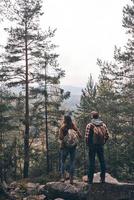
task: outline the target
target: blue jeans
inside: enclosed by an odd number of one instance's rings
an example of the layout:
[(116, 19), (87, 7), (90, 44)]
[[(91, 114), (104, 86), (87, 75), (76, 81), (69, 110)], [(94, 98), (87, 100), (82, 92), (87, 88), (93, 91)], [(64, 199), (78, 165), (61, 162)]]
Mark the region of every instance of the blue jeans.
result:
[(91, 147), (89, 147), (89, 168), (88, 175), (89, 183), (92, 183), (93, 181), (95, 166), (95, 160), (96, 154), (97, 154), (100, 164), (101, 172), (100, 176), (101, 180), (105, 180), (105, 176), (106, 168), (104, 156), (104, 150), (103, 145), (91, 145)]
[(75, 165), (75, 161), (76, 147), (69, 148), (65, 147), (66, 148), (61, 149), (61, 175), (64, 175), (65, 169), (66, 169), (65, 164), (66, 160), (69, 154), (70, 159), (69, 162), (69, 172), (70, 176), (73, 176), (74, 175)]

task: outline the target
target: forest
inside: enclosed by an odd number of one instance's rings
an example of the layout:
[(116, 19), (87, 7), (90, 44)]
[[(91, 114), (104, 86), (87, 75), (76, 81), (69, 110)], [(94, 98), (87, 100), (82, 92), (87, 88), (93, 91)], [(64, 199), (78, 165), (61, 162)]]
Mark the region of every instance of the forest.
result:
[[(77, 148), (76, 167), (75, 175), (79, 178), (86, 174), (88, 165), (87, 156), (88, 151), (85, 142), (85, 128), (90, 120), (90, 112), (93, 110), (99, 111), (101, 117), (107, 125), (110, 133), (110, 138), (105, 146), (107, 170), (111, 175), (119, 180), (129, 182), (133, 182), (134, 178), (134, 63), (134, 1), (130, 1), (131, 5), (126, 5), (123, 9), (123, 13), (122, 26), (125, 28), (128, 39), (124, 47), (115, 47), (112, 60), (105, 60), (97, 59), (97, 64), (100, 68), (100, 73), (98, 82), (96, 84), (89, 70), (89, 79), (86, 86), (82, 89), (81, 94), (80, 103), (75, 110), (67, 110), (61, 104), (70, 97), (70, 92), (63, 90), (60, 84), (60, 80), (68, 75), (62, 69), (58, 60), (59, 55), (56, 52), (57, 46), (53, 42), (56, 33), (56, 29), (50, 29), (43, 31), (40, 26), (40, 17), (44, 14), (42, 10), (42, 0), (0, 0), (0, 23), (5, 20), (9, 20), (10, 27), (4, 27), (8, 35), (7, 45), (1, 46), (0, 61), (0, 156), (0, 181), (8, 183), (17, 180), (28, 178), (38, 182), (49, 181), (55, 181), (59, 179), (60, 159), (60, 151), (58, 139), (59, 135), (59, 129), (64, 115), (68, 112), (72, 115), (82, 135), (82, 139)], [(98, 161), (96, 167), (96, 172), (100, 171)]]

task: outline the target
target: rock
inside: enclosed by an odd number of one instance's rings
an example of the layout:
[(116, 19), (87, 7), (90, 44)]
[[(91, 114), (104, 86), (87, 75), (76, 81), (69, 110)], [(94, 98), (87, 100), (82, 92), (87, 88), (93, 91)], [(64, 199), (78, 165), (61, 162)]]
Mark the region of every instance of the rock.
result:
[(125, 183), (121, 183), (110, 175), (111, 174), (106, 174), (106, 183), (100, 183), (100, 173), (96, 173), (94, 176), (94, 182), (92, 185), (88, 185), (85, 181), (87, 181), (87, 176), (85, 176), (81, 179), (84, 181), (79, 182), (78, 180), (74, 180), (74, 184), (72, 186), (69, 182), (69, 180), (64, 182), (50, 182), (45, 185), (39, 185), (39, 183), (27, 183), (23, 181), (24, 182), (14, 182), (10, 185), (8, 193), (17, 200), (23, 199), (24, 200), (55, 200), (90, 200), (134, 200), (134, 184)]
[(11, 196), (15, 196), (16, 194), (16, 192), (14, 191), (12, 191), (10, 192)]
[(55, 198), (57, 199), (53, 199), (56, 200), (65, 200), (61, 198)]
[(31, 195), (22, 199), (25, 200), (45, 200), (46, 198), (46, 196), (44, 195)]
[(89, 189), (87, 196), (87, 199), (92, 200), (123, 200), (133, 200), (134, 198), (134, 184), (120, 183), (119, 184), (113, 183), (106, 183), (102, 184), (98, 183), (94, 183)]
[(72, 185), (68, 182), (60, 183), (62, 182), (51, 182), (46, 184), (45, 189), (48, 191), (49, 197), (50, 198), (54, 199), (58, 197), (58, 198), (62, 198), (66, 200), (73, 200), (77, 199), (78, 200), (78, 199), (83, 200), (83, 196), (84, 192), (87, 188), (88, 184), (87, 183), (75, 181), (76, 182)]
[(12, 189), (16, 188), (18, 184), (17, 183), (15, 180), (14, 182), (12, 182), (9, 186), (9, 188), (13, 188)]
[[(108, 183), (112, 183), (119, 184), (118, 180), (114, 178), (108, 173), (106, 173), (106, 177), (105, 181)], [(93, 182), (95, 183), (99, 183), (100, 181), (100, 172), (96, 173), (95, 172)], [(88, 176), (86, 175), (82, 177), (82, 181), (87, 182), (88, 182)]]
[(42, 194), (42, 189), (43, 191), (44, 192), (44, 189), (45, 185), (40, 185), (39, 183), (35, 183), (29, 182), (27, 183), (23, 181), (21, 182), (14, 182), (11, 184), (10, 185), (10, 189), (9, 191), (12, 196), (15, 197), (16, 200), (21, 200), (19, 199), (28, 200), (45, 200), (47, 198), (45, 194), (45, 193)]
[(45, 189), (46, 191), (47, 189), (50, 199), (52, 199), (61, 198), (65, 200), (88, 200), (86, 199), (93, 200), (134, 200), (134, 184), (122, 183), (119, 182), (109, 174), (106, 174), (106, 183), (99, 183), (100, 178), (100, 174), (98, 172), (94, 177), (94, 183), (89, 187), (88, 183), (75, 181), (73, 185), (69, 184), (67, 181), (63, 183), (61, 182), (50, 182), (46, 184)]
[(34, 183), (32, 183), (30, 182), (26, 184), (26, 187), (31, 188), (36, 188), (38, 186)]
[(88, 182), (88, 176), (86, 175), (82, 177), (82, 181), (84, 182)]
[(34, 183), (30, 183), (30, 182), (26, 184), (27, 192), (27, 194), (32, 195), (37, 194), (38, 187), (39, 185)]
[(38, 199), (36, 200), (44, 200), (48, 198), (44, 195), (38, 195)]
[(14, 192), (19, 192), (20, 190), (21, 189), (17, 186), (14, 190)]
[(39, 185), (38, 188), (38, 192), (39, 194), (42, 193), (43, 190), (44, 192), (45, 186), (46, 185)]

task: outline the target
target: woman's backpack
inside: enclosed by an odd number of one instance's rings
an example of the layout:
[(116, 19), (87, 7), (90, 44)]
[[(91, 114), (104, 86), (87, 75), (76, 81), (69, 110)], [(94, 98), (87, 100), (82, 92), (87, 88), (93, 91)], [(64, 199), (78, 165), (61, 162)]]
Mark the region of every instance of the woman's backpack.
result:
[(73, 129), (68, 129), (68, 131), (66, 135), (64, 137), (63, 142), (65, 147), (70, 147), (68, 148), (73, 147), (77, 146), (78, 142), (78, 136), (75, 130)]

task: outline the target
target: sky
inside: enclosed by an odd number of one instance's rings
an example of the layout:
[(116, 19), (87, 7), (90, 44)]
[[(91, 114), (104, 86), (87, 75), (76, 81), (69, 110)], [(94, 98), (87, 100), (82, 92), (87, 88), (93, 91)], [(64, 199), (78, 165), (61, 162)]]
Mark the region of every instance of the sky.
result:
[[(97, 81), (99, 73), (99, 67), (96, 63), (98, 57), (103, 60), (112, 60), (114, 48), (115, 45), (119, 46), (123, 46), (127, 41), (127, 37), (125, 33), (125, 30), (122, 26), (122, 19), (123, 15), (122, 11), (123, 7), (131, 0), (46, 0), (44, 1), (43, 8), (44, 14), (41, 20), (41, 25), (43, 29), (47, 29), (49, 26), (57, 29), (55, 37), (53, 41), (59, 46), (56, 51), (59, 55), (59, 63), (61, 68), (65, 70), (66, 75), (61, 81), (61, 85), (69, 85), (81, 87), (85, 87), (89, 77), (91, 73), (95, 81)], [(0, 41), (5, 41), (5, 33), (1, 33)]]
[(66, 77), (62, 80), (61, 79), (61, 84), (66, 85), (81, 86), (85, 86), (91, 73), (96, 82), (99, 74), (99, 68), (96, 63), (98, 57), (104, 60), (112, 60), (114, 48), (115, 45), (120, 46), (124, 45), (127, 37), (125, 33), (125, 30), (122, 26), (122, 19), (123, 15), (122, 10), (125, 5), (131, 1), (125, 0), (45, 0), (44, 3), (44, 15), (42, 19), (42, 26), (46, 28), (49, 26), (53, 28), (57, 28), (55, 39), (55, 43), (59, 46), (57, 52), (60, 54), (59, 59), (60, 66), (64, 69), (66, 73)]

